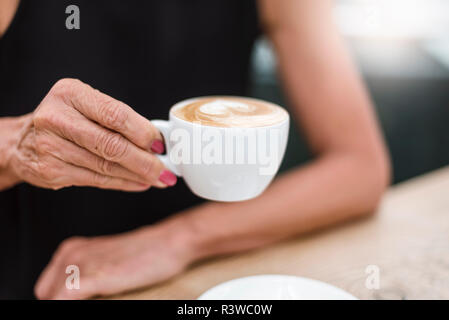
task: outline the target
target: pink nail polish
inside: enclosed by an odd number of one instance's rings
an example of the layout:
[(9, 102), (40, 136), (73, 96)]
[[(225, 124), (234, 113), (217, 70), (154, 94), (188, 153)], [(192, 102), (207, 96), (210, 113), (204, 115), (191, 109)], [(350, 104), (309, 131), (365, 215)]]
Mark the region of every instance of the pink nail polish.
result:
[(175, 185), (177, 181), (177, 177), (171, 172), (168, 170), (163, 170), (160, 175), (159, 180), (169, 186), (173, 186)]
[(163, 142), (160, 140), (154, 140), (151, 146), (151, 151), (155, 152), (153, 153), (162, 154), (165, 150), (165, 148)]

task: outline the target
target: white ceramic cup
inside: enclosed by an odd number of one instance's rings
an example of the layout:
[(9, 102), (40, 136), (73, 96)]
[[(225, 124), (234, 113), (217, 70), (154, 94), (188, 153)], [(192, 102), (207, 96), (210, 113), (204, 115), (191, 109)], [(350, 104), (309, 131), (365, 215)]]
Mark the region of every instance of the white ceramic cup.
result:
[(201, 98), (193, 98), (176, 103), (169, 111), (169, 121), (159, 120), (151, 120), (152, 124), (160, 131), (164, 138), (167, 151), (166, 155), (157, 155), (167, 168), (177, 175), (183, 178), (193, 193), (203, 198), (218, 201), (239, 201), (251, 199), (261, 194), (271, 182), (278, 170), (283, 158), (287, 144), (289, 128), (289, 117), (287, 112), (285, 119), (273, 125), (247, 128), (206, 126), (199, 123), (186, 121), (175, 116), (173, 111)]

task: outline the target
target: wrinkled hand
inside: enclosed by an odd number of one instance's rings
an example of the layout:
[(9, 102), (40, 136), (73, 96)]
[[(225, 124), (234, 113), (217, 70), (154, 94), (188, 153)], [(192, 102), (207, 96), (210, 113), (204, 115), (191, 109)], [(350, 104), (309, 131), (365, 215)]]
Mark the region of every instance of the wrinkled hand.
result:
[(128, 191), (143, 191), (152, 186), (163, 188), (176, 182), (176, 177), (164, 168), (163, 164), (151, 152), (163, 152), (162, 138), (158, 130), (151, 125), (150, 121), (140, 115), (127, 105), (108, 96), (75, 79), (62, 79), (55, 84), (34, 112), (26, 119), (16, 146), (11, 154), (10, 171), (14, 173), (19, 181), (24, 181), (40, 187), (55, 189), (71, 186), (87, 186)]
[[(192, 256), (186, 242), (176, 238), (173, 234), (158, 227), (149, 227), (120, 235), (91, 238), (69, 238), (60, 245), (49, 264), (42, 273), (35, 287), (36, 297), (40, 299), (83, 299), (95, 296), (109, 295), (136, 288), (153, 284), (170, 278), (183, 270), (186, 266), (192, 262)], [(66, 286), (66, 280), (69, 276), (66, 272), (66, 268), (71, 265), (78, 266), (80, 273), (80, 288), (69, 290)]]

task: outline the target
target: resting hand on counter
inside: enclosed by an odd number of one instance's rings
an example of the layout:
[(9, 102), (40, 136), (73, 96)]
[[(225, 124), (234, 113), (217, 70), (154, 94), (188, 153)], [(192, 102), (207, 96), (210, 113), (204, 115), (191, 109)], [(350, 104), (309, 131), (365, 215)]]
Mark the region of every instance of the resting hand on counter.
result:
[[(185, 269), (195, 258), (195, 253), (189, 241), (191, 235), (183, 234), (176, 222), (171, 222), (152, 227), (144, 227), (135, 231), (119, 235), (88, 238), (75, 237), (64, 240), (56, 251), (50, 263), (41, 275), (35, 287), (35, 295), (41, 299), (81, 299), (101, 295), (109, 295), (151, 284), (157, 283), (170, 278)], [(68, 276), (65, 272), (68, 265), (74, 265), (78, 267), (80, 272), (80, 286), (78, 290), (67, 290), (66, 285), (66, 280)]]

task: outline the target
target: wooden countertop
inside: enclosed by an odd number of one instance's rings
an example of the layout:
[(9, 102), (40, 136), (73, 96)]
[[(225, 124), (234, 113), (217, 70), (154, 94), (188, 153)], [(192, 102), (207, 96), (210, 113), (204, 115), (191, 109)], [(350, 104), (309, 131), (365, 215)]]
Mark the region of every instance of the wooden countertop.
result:
[[(388, 192), (375, 216), (286, 241), (272, 246), (242, 254), (205, 261), (194, 266), (182, 274), (167, 282), (145, 289), (114, 297), (118, 299), (195, 299), (208, 289), (222, 282), (239, 277), (261, 274), (286, 274), (307, 277), (327, 282), (343, 289), (361, 299), (449, 299), (449, 167), (431, 173), (394, 186)], [(380, 289), (368, 289), (365, 283), (368, 277), (367, 268), (370, 273), (378, 267), (380, 279)]]

